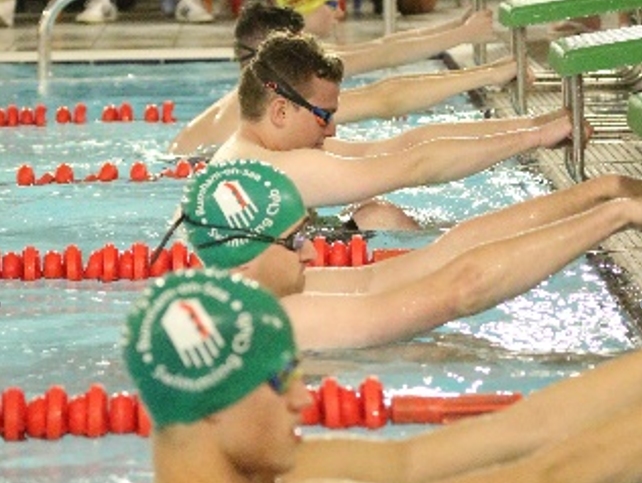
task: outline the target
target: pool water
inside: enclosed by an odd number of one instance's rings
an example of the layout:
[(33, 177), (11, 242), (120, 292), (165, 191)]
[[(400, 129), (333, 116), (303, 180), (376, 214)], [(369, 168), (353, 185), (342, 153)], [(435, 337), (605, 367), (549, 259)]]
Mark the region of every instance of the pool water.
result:
[[(0, 105), (32, 106), (42, 101), (48, 106), (48, 127), (0, 128), (0, 206), (4, 215), (0, 233), (0, 252), (21, 251), (31, 244), (43, 254), (49, 250), (63, 251), (67, 245), (78, 244), (86, 259), (90, 252), (113, 242), (121, 251), (140, 241), (154, 247), (161, 238), (176, 207), (185, 181), (168, 179), (135, 185), (127, 181), (130, 164), (141, 159), (156, 173), (169, 166), (165, 151), (170, 141), (184, 124), (235, 84), (239, 70), (226, 61), (159, 64), (56, 65), (46, 98), (39, 97), (33, 65), (0, 65)], [(357, 385), (369, 374), (378, 374), (387, 391), (412, 391), (422, 387), (436, 393), (466, 393), (508, 391), (527, 393), (633, 347), (628, 321), (593, 267), (581, 258), (530, 292), (476, 316), (452, 322), (421, 337), (380, 348), (308, 354), (306, 366), (310, 383), (318, 383), (324, 375), (335, 375), (343, 385)], [(127, 309), (147, 282), (114, 282), (41, 280), (33, 282), (0, 280), (0, 388), (19, 385), (29, 397), (44, 393), (52, 384), (62, 384), (70, 395), (85, 392), (93, 382), (102, 383), (111, 393), (132, 388), (123, 370), (118, 347), (121, 328)], [(0, 482), (24, 481), (99, 482), (152, 481), (146, 441), (135, 436), (113, 436), (92, 440), (68, 436), (57, 442), (34, 441), (0, 445)], [(417, 217), (455, 222), (550, 191), (549, 183), (513, 159), (472, 177), (445, 185), (408, 189), (391, 194), (389, 199), (409, 207)], [(424, 113), (393, 121), (376, 120), (340, 127), (338, 136), (364, 139), (391, 135), (421, 124), (445, 120), (481, 118), (481, 113), (466, 96), (458, 96)], [(120, 169), (120, 179), (110, 183), (83, 183), (29, 187), (16, 187), (16, 168), (25, 163), (33, 167), (37, 177), (65, 162), (73, 167), (77, 178), (96, 172), (104, 161), (112, 161)], [(368, 242), (370, 247), (418, 247), (434, 239), (440, 232), (429, 230), (420, 234), (380, 233)], [(146, 104), (173, 100), (176, 124), (147, 123), (140, 120)], [(98, 123), (104, 105), (130, 102), (137, 120), (132, 123)], [(78, 101), (87, 104), (89, 123), (80, 125), (54, 123), (57, 106), (74, 106)], [(388, 426), (379, 433), (397, 438), (424, 428), (415, 426)], [(408, 71), (443, 69), (437, 60), (411, 66)], [(350, 80), (351, 85), (377, 78), (377, 73)]]

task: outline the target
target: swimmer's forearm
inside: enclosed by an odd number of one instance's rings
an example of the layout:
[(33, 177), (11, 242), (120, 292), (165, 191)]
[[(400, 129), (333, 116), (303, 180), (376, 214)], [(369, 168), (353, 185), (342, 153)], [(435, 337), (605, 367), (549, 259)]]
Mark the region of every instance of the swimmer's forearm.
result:
[(435, 183), (442, 183), (463, 178), (486, 169), (491, 166), (512, 156), (531, 150), (541, 145), (539, 129), (525, 129), (521, 130), (505, 132), (487, 136), (455, 138), (439, 138), (425, 143), (419, 144), (406, 151), (409, 164), (414, 164), (414, 170), (409, 172), (409, 176), (413, 178), (416, 185)]
[(466, 292), (457, 305), (461, 311), (461, 316), (473, 314), (491, 307), (505, 300), (527, 291), (552, 274), (556, 273), (569, 263), (611, 235), (629, 226), (632, 215), (642, 219), (642, 206), (636, 201), (625, 199), (617, 199), (602, 204), (582, 213), (548, 225), (474, 248), (466, 252), (442, 269), (460, 273), (454, 277), (458, 280), (465, 279)]
[(361, 49), (337, 53), (344, 62), (344, 70), (346, 77), (365, 72), (392, 67), (405, 64), (424, 60), (460, 44), (468, 42), (468, 31), (463, 25), (453, 29), (430, 36), (426, 36), (403, 38), (398, 41), (382, 43), (378, 42)]
[[(423, 110), (452, 96), (460, 93), (496, 83), (498, 77), (495, 71), (489, 68), (474, 70), (451, 71), (433, 74), (406, 76), (388, 77), (377, 82), (353, 89), (348, 89), (341, 93), (339, 108), (335, 118), (338, 123), (353, 122), (368, 118), (387, 118), (404, 115), (414, 112)], [(407, 95), (410, 91), (414, 95)]]
[(615, 481), (637, 481), (642, 471), (641, 439), (637, 437), (642, 429), (642, 352), (637, 351), (600, 365), (595, 369), (584, 372), (581, 376), (565, 379), (534, 393), (524, 400), (503, 411), (486, 417), (465, 421), (465, 426), (444, 428), (442, 436), (448, 436), (448, 432), (461, 433), (462, 441), (465, 434), (474, 439), (475, 435), (488, 436), (486, 447), (491, 450), (499, 444), (510, 446), (512, 441), (532, 439), (532, 446), (526, 452), (510, 457), (527, 456), (516, 463), (508, 462), (506, 466), (491, 466), (508, 460), (499, 457), (495, 460), (481, 458), (477, 467), (491, 469), (464, 477), (455, 477), (438, 483), (481, 483), (503, 481), (535, 482), (566, 481), (577, 483), (611, 483)]

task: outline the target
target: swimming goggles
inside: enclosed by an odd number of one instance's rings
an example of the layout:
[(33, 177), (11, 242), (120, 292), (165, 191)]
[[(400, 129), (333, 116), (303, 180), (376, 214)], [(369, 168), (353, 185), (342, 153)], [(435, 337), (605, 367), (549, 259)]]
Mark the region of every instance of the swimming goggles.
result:
[(235, 57), (235, 60), (242, 63), (247, 61), (251, 59), (256, 55), (257, 51), (256, 49), (249, 46), (240, 42), (235, 42), (235, 46), (237, 50), (244, 50), (248, 52), (243, 55)]
[(310, 103), (290, 85), (277, 74), (275, 70), (263, 61), (255, 61), (270, 72), (270, 76), (275, 80), (266, 80), (262, 79), (257, 75), (261, 81), (263, 81), (266, 88), (273, 90), (276, 94), (309, 111), (314, 115), (319, 125), (325, 128), (331, 123), (334, 113)]
[(299, 367), (300, 362), (299, 358), (295, 358), (287, 364), (285, 368), (269, 378), (267, 382), (271, 389), (275, 391), (277, 394), (282, 395), (286, 394), (295, 380), (301, 377), (301, 371)]
[(185, 222), (193, 225), (232, 232), (230, 234), (217, 239), (212, 240), (196, 245), (195, 249), (201, 249), (219, 245), (235, 239), (246, 239), (254, 241), (279, 245), (293, 252), (297, 252), (301, 250), (307, 240), (309, 240), (307, 223), (308, 223), (307, 217), (294, 232), (285, 237), (275, 237), (254, 231), (226, 226), (196, 222), (184, 215)]
[(192, 219), (183, 213), (172, 225), (168, 231), (150, 257), (150, 263), (153, 264), (159, 256), (161, 251), (177, 228), (184, 222), (196, 226), (215, 229), (230, 232), (228, 235), (202, 243), (195, 245), (195, 249), (202, 249), (220, 245), (232, 240), (239, 239), (246, 239), (260, 242), (280, 245), (292, 252), (299, 252), (308, 240), (310, 231), (308, 225), (309, 219), (306, 217), (295, 231), (286, 237), (275, 237), (254, 231), (220, 225), (204, 223)]

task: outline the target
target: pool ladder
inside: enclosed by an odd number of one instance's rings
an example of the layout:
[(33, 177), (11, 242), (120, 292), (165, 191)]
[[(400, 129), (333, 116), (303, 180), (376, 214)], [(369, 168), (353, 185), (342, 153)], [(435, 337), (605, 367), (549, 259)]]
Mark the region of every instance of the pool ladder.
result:
[(37, 51), (38, 59), (38, 68), (37, 70), (39, 89), (42, 93), (46, 88), (47, 80), (50, 74), (51, 54), (51, 37), (54, 24), (59, 14), (66, 6), (70, 4), (73, 0), (49, 0), (41, 16), (38, 27), (38, 47)]

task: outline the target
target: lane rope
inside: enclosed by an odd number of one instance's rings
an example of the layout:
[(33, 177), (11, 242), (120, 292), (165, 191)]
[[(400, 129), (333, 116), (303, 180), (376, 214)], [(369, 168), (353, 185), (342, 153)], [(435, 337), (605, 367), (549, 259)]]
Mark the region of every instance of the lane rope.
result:
[[(189, 268), (202, 268), (202, 262), (182, 241), (176, 241), (171, 246), (160, 251), (156, 260), (151, 264), (151, 254), (154, 250), (144, 243), (136, 242), (126, 249), (120, 250), (111, 242), (94, 251), (84, 260), (82, 250), (75, 244), (68, 245), (63, 251), (49, 250), (42, 255), (36, 247), (29, 245), (20, 252), (11, 251), (4, 253), (0, 252), (0, 279), (30, 281), (45, 279), (64, 279), (72, 281), (96, 280), (108, 283), (120, 280), (141, 280), (161, 276), (168, 272)], [(396, 256), (407, 253), (410, 249), (374, 249), (369, 256), (366, 240), (360, 235), (353, 235), (348, 242), (337, 240), (330, 242), (323, 236), (317, 236), (312, 240), (318, 256), (309, 265), (316, 267), (356, 267), (378, 262)]]
[[(0, 107), (0, 127), (13, 127), (28, 126), (45, 127), (48, 122), (47, 117), (48, 109), (45, 104), (39, 103), (34, 106), (19, 106), (15, 104), (10, 104), (5, 107)], [(148, 123), (156, 123), (161, 122), (167, 124), (177, 122), (174, 113), (175, 102), (171, 100), (166, 100), (161, 103), (160, 107), (154, 103), (147, 104), (143, 111), (142, 120)], [(65, 105), (58, 106), (55, 110), (55, 122), (59, 124), (87, 124), (88, 113), (86, 104), (80, 101), (72, 108)], [(136, 118), (133, 108), (129, 102), (123, 101), (120, 105), (110, 104), (105, 105), (98, 120), (102, 122), (134, 122)]]
[[(6, 442), (24, 441), (31, 438), (54, 441), (68, 435), (96, 438), (111, 434), (136, 434), (143, 437), (150, 436), (151, 423), (146, 410), (137, 395), (124, 391), (108, 394), (103, 385), (94, 382), (85, 393), (69, 396), (61, 385), (53, 385), (44, 393), (27, 400), (23, 390), (14, 386), (5, 388), (2, 393), (0, 411), (0, 433)], [(334, 377), (325, 377), (318, 387), (308, 387), (313, 403), (302, 412), (302, 424), (309, 426), (320, 425), (330, 429), (344, 429), (358, 426), (374, 430), (389, 424), (446, 424), (464, 418), (501, 410), (522, 399), (521, 393), (466, 394), (454, 396), (386, 395), (382, 384), (376, 376), (368, 376), (357, 389), (340, 385)]]

